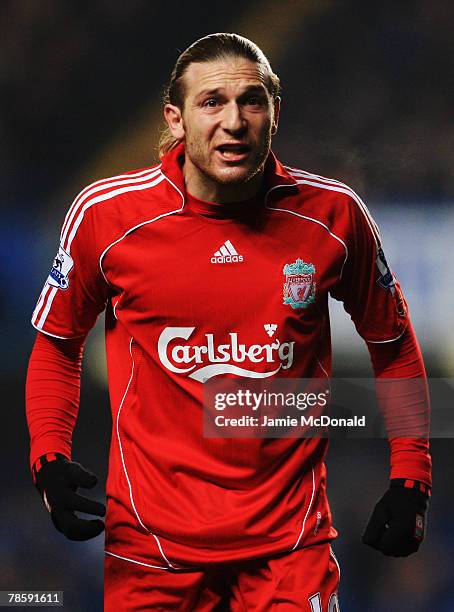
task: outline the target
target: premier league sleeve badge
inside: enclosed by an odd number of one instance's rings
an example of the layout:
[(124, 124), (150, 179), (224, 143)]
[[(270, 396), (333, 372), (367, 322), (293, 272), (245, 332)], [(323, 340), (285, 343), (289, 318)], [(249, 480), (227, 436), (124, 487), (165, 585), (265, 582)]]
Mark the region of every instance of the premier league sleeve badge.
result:
[(49, 285), (64, 290), (68, 288), (69, 284), (68, 276), (74, 265), (73, 258), (60, 246), (59, 250), (55, 258), (49, 275), (47, 281)]

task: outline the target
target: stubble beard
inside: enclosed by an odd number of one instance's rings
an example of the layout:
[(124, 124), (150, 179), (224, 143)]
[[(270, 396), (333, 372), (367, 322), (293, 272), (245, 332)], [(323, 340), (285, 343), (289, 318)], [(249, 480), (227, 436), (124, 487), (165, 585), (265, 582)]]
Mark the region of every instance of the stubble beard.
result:
[(211, 169), (209, 161), (209, 156), (196, 140), (187, 139), (185, 147), (187, 155), (200, 174), (215, 183), (226, 185), (236, 185), (247, 184), (263, 170), (267, 158), (271, 147), (271, 130), (267, 135), (261, 146), (254, 154), (254, 158), (251, 163), (248, 159), (249, 171), (245, 174), (237, 172), (238, 166), (226, 167), (225, 171), (217, 172)]

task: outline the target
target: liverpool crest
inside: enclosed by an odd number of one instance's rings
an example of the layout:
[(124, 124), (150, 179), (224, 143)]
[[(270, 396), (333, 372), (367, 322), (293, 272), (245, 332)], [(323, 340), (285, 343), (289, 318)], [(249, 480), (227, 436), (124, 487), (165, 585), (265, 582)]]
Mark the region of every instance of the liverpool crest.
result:
[(315, 271), (315, 266), (311, 263), (306, 263), (302, 260), (298, 258), (294, 263), (286, 264), (283, 269), (285, 280), (283, 290), (283, 303), (290, 305), (293, 309), (304, 308), (315, 302), (315, 296), (316, 284), (314, 279)]

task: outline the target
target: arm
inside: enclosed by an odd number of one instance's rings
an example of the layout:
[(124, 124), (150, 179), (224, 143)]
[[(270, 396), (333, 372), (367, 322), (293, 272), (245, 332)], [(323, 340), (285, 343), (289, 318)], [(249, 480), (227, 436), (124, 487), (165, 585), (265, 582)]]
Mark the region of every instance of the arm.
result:
[(391, 449), (391, 486), (376, 506), (362, 540), (385, 554), (395, 556), (406, 556), (417, 550), (423, 538), (431, 477), (431, 462), (428, 448), (429, 418), (429, 401), (422, 357), (410, 322), (407, 305), (399, 284), (388, 265), (382, 249), (380, 235), (377, 227), (362, 201), (355, 194), (341, 210), (344, 215), (342, 227), (348, 252), (341, 276), (330, 293), (334, 298), (342, 301), (345, 309), (350, 315), (360, 336), (366, 341), (370, 353), (376, 379), (377, 399), (384, 418)]
[(97, 483), (97, 478), (77, 463), (70, 461), (72, 436), (79, 408), (80, 380), (84, 337), (65, 340), (53, 338), (38, 332), (30, 358), (26, 386), (26, 413), (31, 439), (30, 463), (34, 481), (56, 528), (72, 540), (85, 540), (99, 535), (104, 529), (104, 524), (100, 519), (90, 520), (81, 519), (75, 515), (75, 510), (104, 517), (105, 507), (101, 503), (90, 500), (76, 493), (78, 487), (92, 488)]
[[(421, 353), (411, 322), (409, 321), (403, 336), (393, 343), (377, 344), (368, 344), (369, 351), (378, 387), (378, 398), (389, 436), (391, 454), (390, 471), (390, 479), (413, 479), (431, 487), (431, 459), (429, 451), (430, 401), (426, 381), (426, 375)], [(407, 433), (409, 437), (393, 436), (393, 429), (397, 433)], [(391, 390), (389, 381), (394, 378), (399, 380)], [(416, 379), (414, 385), (406, 383), (412, 379)], [(385, 381), (381, 390), (380, 381)], [(393, 397), (392, 391), (399, 397)]]
[(26, 414), (30, 435), (31, 450), (30, 455), (30, 467), (34, 466), (38, 458), (48, 453), (59, 453), (70, 460), (72, 435), (78, 413), (80, 392), (80, 380), (84, 338), (61, 340), (38, 332), (30, 358), (26, 384)]
[[(431, 461), (428, 438), (429, 424), (429, 401), (424, 366), (418, 343), (410, 322), (401, 338), (389, 344), (368, 344), (375, 375), (377, 380), (378, 400), (388, 433), (391, 453), (390, 487), (375, 506), (363, 536), (363, 542), (389, 556), (407, 556), (417, 551), (425, 535), (427, 513), (431, 482)], [(415, 432), (418, 436), (424, 433), (424, 437), (393, 437), (392, 432), (403, 428), (403, 433), (410, 436)], [(418, 379), (415, 385), (406, 383), (410, 379)], [(390, 379), (399, 379), (394, 385)], [(381, 381), (385, 382), (383, 388), (379, 387)]]
[[(86, 199), (93, 193), (89, 188), (82, 191), (74, 201), (63, 223), (58, 251), (32, 316), (32, 323), (38, 332), (29, 363), (26, 387), (26, 412), (31, 441), (30, 463), (35, 483), (56, 527), (71, 539), (87, 539), (99, 534), (105, 528), (101, 520), (88, 521), (77, 518), (75, 511), (87, 512), (102, 516), (106, 513), (103, 505), (76, 494), (79, 486), (91, 488), (96, 484), (96, 477), (74, 462), (70, 461), (72, 436), (78, 412), (82, 355), (85, 338), (110, 297), (110, 288), (99, 267), (99, 256), (103, 249), (102, 231), (106, 224)], [(97, 195), (102, 190), (102, 185), (95, 188)]]

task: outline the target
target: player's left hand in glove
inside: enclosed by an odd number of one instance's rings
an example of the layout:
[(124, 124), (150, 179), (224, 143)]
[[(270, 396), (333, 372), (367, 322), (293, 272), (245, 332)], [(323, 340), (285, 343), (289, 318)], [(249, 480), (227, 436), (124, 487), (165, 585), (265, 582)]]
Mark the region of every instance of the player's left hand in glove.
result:
[(399, 557), (405, 557), (417, 551), (424, 538), (426, 529), (426, 518), (430, 493), (429, 487), (417, 481), (411, 481), (403, 479), (392, 479), (388, 490), (375, 506), (362, 538), (363, 542), (388, 556)]
[(62, 455), (57, 453), (51, 456), (56, 458), (51, 460), (45, 455), (38, 460), (33, 468), (36, 486), (39, 492), (57, 530), (63, 533), (68, 539), (81, 541), (93, 538), (100, 534), (104, 529), (104, 522), (98, 519), (88, 520), (79, 518), (74, 512), (78, 511), (103, 517), (106, 511), (105, 506), (101, 503), (87, 498), (77, 493), (78, 487), (93, 489), (97, 482), (97, 477), (76, 462), (69, 461)]

